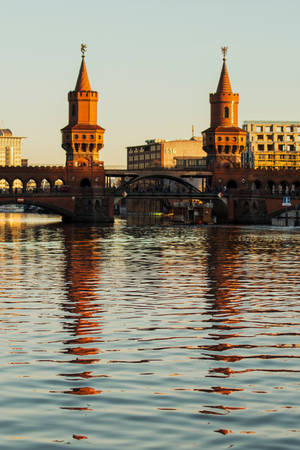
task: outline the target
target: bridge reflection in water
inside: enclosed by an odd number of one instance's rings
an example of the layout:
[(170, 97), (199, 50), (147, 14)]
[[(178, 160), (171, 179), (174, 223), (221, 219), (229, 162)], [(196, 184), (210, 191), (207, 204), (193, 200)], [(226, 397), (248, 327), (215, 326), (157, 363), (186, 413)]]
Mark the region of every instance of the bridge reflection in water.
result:
[(204, 448), (222, 448), (234, 445), (245, 448), (264, 448), (267, 439), (270, 448), (297, 448), (299, 409), (297, 398), (299, 371), (299, 292), (300, 236), (297, 230), (279, 231), (271, 228), (223, 227), (128, 227), (124, 221), (116, 220), (114, 226), (105, 228), (46, 222), (48, 217), (38, 216), (36, 225), (14, 220), (0, 221), (1, 305), (0, 336), (4, 343), (0, 356), (2, 385), (1, 430), (3, 448), (13, 448), (17, 439), (23, 447), (36, 450), (62, 444), (69, 445), (75, 439), (79, 450), (103, 448), (123, 448), (125, 440), (129, 448), (155, 447), (160, 448), (194, 447), (196, 442)]

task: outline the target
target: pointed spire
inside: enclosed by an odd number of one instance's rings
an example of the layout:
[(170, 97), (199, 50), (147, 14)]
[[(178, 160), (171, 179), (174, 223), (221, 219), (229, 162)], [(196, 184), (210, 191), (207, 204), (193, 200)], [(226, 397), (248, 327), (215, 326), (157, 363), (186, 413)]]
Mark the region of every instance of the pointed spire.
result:
[(89, 80), (85, 63), (85, 57), (86, 45), (81, 43), (82, 60), (80, 69), (75, 89), (75, 91), (91, 91), (91, 88)]
[(217, 93), (228, 93), (232, 94), (233, 93), (231, 87), (229, 76), (226, 64), (226, 55), (228, 48), (229, 47), (222, 47), (223, 59), (223, 65), (218, 85), (217, 89)]

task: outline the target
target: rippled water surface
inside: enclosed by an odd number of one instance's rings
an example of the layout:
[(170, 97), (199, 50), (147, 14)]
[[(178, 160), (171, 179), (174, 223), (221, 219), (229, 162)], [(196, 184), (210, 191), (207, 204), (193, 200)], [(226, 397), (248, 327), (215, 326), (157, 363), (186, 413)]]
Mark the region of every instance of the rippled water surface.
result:
[(0, 327), (1, 433), (0, 448), (40, 450), (56, 448), (97, 449), (186, 449), (192, 448), (287, 449), (300, 447), (300, 305), (299, 280), (300, 258), (300, 231), (295, 229), (216, 227), (129, 227), (122, 220), (107, 228), (65, 225), (51, 217), (7, 214), (0, 217)]

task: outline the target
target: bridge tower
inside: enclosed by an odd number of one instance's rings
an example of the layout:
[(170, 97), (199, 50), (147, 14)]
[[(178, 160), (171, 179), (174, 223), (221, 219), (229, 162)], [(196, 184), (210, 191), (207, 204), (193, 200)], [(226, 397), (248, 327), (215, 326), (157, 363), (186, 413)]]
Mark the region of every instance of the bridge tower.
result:
[(62, 134), (62, 146), (66, 153), (66, 166), (72, 167), (99, 166), (99, 152), (103, 146), (103, 141), (104, 129), (97, 124), (97, 111), (98, 93), (92, 90), (90, 85), (85, 62), (85, 58), (86, 44), (81, 44), (82, 59), (75, 90), (68, 93), (69, 111), (69, 124), (61, 130)]
[(227, 46), (222, 48), (223, 56), (223, 64), (216, 93), (210, 93), (211, 115), (210, 127), (202, 132), (203, 136), (203, 147), (207, 154), (208, 162), (211, 167), (240, 167), (241, 163), (241, 153), (245, 150), (247, 132), (238, 127), (238, 114), (239, 94), (232, 91), (230, 80), (226, 63)]

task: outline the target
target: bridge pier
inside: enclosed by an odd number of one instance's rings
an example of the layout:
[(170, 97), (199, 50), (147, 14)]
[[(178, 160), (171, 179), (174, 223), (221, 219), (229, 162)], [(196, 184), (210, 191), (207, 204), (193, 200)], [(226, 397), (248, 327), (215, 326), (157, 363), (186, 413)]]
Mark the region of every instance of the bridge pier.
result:
[(72, 215), (64, 218), (64, 220), (73, 222), (88, 223), (114, 223), (114, 201), (113, 197), (104, 194), (100, 195), (91, 193), (92, 194), (86, 194), (83, 196), (79, 196), (75, 197), (74, 202), (74, 211)]

